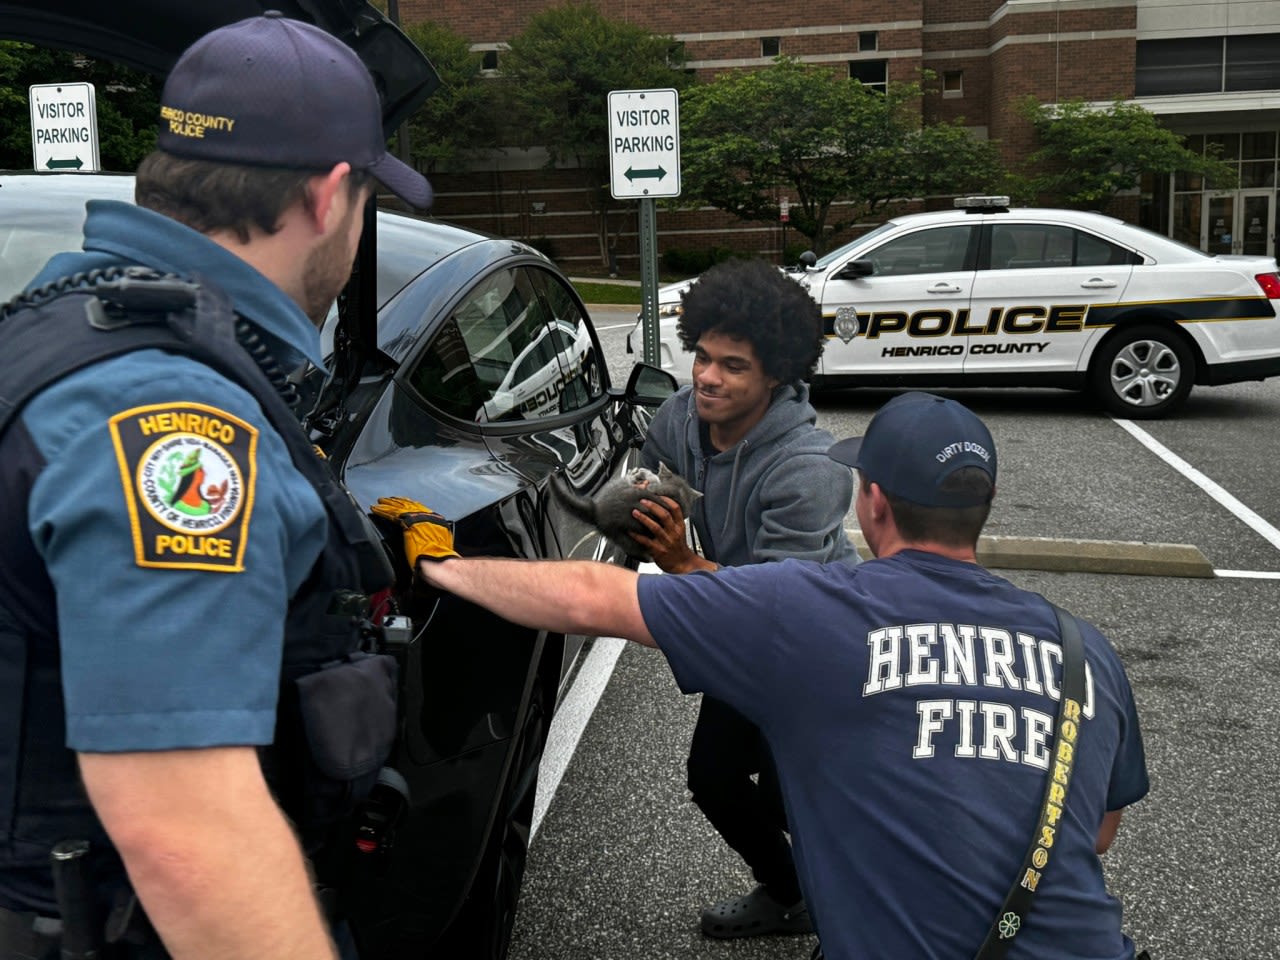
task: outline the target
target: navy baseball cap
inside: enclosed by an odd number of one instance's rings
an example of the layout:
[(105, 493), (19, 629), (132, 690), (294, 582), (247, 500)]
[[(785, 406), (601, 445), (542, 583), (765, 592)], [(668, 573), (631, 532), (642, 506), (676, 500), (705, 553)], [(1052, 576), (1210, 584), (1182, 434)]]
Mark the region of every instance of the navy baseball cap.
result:
[(952, 474), (962, 467), (976, 467), (988, 474), (994, 487), (997, 469), (996, 449), (988, 428), (972, 411), (956, 401), (927, 393), (911, 392), (895, 397), (876, 412), (863, 436), (839, 441), (827, 450), (829, 458), (857, 469), (868, 481), (877, 483), (885, 492), (918, 505), (938, 507), (966, 507), (988, 502), (987, 497), (940, 492), (939, 487)]
[(262, 16), (245, 19), (207, 33), (184, 52), (166, 78), (161, 100), (158, 148), (178, 157), (228, 163), (326, 171), (341, 161), (367, 173), (415, 208), (426, 208), (433, 194), (427, 179), (387, 152), (381, 123), (382, 108), (372, 76), (351, 47), (314, 25), (284, 17), (279, 11), (268, 11)]

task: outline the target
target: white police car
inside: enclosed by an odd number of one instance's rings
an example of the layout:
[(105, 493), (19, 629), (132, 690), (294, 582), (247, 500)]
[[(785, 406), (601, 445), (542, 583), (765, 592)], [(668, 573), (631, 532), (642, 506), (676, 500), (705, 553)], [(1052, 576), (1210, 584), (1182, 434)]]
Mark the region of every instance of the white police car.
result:
[[(1027, 386), (1093, 390), (1111, 413), (1128, 418), (1160, 418), (1184, 401), (1194, 384), (1217, 385), (1280, 375), (1280, 278), (1274, 258), (1211, 255), (1106, 215), (1066, 210), (1009, 208), (1007, 197), (957, 199), (955, 210), (898, 217), (819, 259), (807, 253), (801, 266), (788, 271), (821, 304), (828, 338), (813, 386)], [(686, 281), (659, 290), (662, 368), (687, 378), (691, 364), (675, 333)], [(628, 343), (641, 344), (639, 325)]]

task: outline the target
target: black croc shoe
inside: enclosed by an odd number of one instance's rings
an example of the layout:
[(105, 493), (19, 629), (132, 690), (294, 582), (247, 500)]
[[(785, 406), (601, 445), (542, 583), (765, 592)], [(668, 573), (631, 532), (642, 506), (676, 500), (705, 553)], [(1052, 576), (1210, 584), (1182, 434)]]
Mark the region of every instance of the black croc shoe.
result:
[(780, 904), (767, 894), (765, 887), (761, 885), (745, 896), (713, 905), (702, 911), (700, 928), (705, 936), (717, 938), (734, 938), (776, 934), (809, 934), (814, 929), (803, 899), (788, 907)]

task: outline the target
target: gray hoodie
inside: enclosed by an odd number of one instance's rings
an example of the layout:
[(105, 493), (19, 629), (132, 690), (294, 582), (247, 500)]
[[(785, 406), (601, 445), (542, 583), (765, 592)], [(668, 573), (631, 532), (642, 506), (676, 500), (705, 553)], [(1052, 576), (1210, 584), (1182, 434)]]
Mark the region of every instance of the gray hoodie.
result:
[(843, 523), (853, 495), (852, 471), (825, 456), (834, 437), (815, 426), (817, 413), (808, 401), (808, 386), (801, 384), (776, 387), (770, 406), (761, 420), (734, 448), (717, 453), (704, 447), (692, 386), (685, 386), (663, 404), (652, 420), (640, 457), (642, 465), (655, 470), (659, 462), (665, 463), (705, 494), (694, 505), (692, 520), (703, 556), (724, 566), (736, 566), (787, 558), (857, 563), (859, 558), (845, 535)]

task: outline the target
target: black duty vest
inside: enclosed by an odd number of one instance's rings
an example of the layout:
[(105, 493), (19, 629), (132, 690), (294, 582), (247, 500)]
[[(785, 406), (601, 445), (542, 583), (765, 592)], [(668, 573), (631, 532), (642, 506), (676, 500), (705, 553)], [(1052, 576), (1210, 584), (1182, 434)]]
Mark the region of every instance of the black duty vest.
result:
[[(275, 743), (261, 751), (264, 772), (280, 804), (300, 832), (308, 853), (320, 854), (353, 806), (373, 785), (394, 739), (396, 682), (394, 658), (379, 653), (379, 631), (366, 621), (368, 595), (391, 584), (394, 575), (378, 535), (317, 453), (268, 374), (282, 380), (253, 334), (216, 289), (128, 266), (68, 278), (0, 308), (0, 907), (56, 914), (49, 863), (50, 849), (62, 839), (86, 839), (105, 852), (93, 866), (102, 887), (118, 886), (121, 870), (79, 781), (74, 753), (67, 748), (54, 589), (29, 536), (26, 503), (44, 463), (18, 416), (25, 402), (46, 386), (91, 364), (136, 350), (156, 348), (193, 357), (253, 394), (274, 430), (286, 442), (295, 467), (311, 482), (327, 509), (328, 539), (308, 578), (288, 607)], [(92, 564), (86, 563), (85, 602), (93, 603)]]

